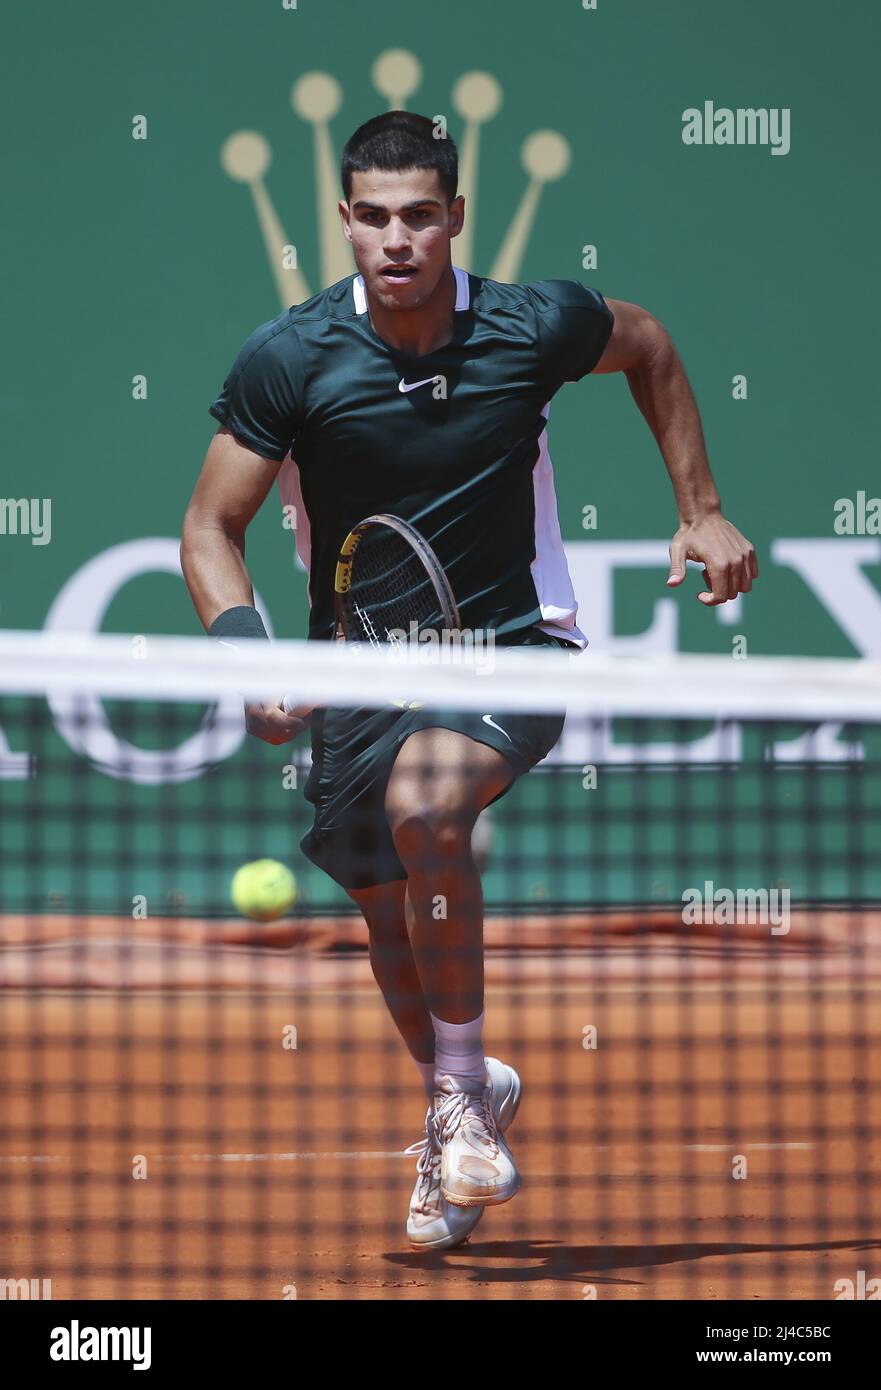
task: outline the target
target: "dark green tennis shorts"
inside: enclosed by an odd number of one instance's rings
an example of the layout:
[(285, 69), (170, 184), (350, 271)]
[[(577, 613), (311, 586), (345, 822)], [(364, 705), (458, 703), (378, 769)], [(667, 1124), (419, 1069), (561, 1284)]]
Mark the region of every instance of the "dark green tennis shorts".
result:
[[(326, 708), (316, 711), (312, 720), (312, 766), (304, 796), (315, 806), (315, 822), (301, 842), (302, 853), (345, 889), (365, 888), (407, 878), (406, 872), (396, 852), (385, 811), (385, 792), (395, 760), (404, 741), (417, 730), (439, 727), (457, 731), (501, 751), (513, 768), (512, 782), (546, 757), (561, 735), (564, 719), (563, 714), (537, 715), (491, 711), (447, 713), (425, 708), (394, 708)], [(532, 628), (517, 645), (574, 645)]]

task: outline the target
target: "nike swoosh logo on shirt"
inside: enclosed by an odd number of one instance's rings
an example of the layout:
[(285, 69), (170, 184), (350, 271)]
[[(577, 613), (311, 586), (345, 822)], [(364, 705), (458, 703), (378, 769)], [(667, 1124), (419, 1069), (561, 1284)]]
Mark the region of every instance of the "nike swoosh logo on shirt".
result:
[(402, 394), (408, 392), (426, 384), (430, 384), (436, 381), (436, 377), (431, 377), (415, 383), (407, 384), (403, 378), (399, 382), (399, 390)]
[(482, 721), (502, 733), (508, 740), (512, 742), (510, 735), (495, 722), (491, 715), (486, 714), (482, 717)]

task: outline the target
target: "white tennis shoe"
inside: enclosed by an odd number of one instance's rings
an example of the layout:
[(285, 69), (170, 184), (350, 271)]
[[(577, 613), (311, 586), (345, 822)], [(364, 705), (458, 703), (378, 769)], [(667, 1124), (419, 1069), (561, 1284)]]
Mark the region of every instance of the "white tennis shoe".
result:
[[(437, 1249), (449, 1248), (464, 1241), (482, 1217), (484, 1203), (468, 1206), (455, 1205), (445, 1200), (441, 1185), (442, 1152), (435, 1128), (433, 1109), (428, 1109), (424, 1137), (406, 1150), (406, 1154), (418, 1156), (416, 1182), (411, 1199), (407, 1223), (407, 1233), (411, 1243), (418, 1248)], [(520, 1102), (521, 1084), (518, 1072), (494, 1058), (486, 1058), (492, 1114), (498, 1130), (505, 1131), (513, 1120)]]
[[(521, 1180), (510, 1150), (502, 1137), (502, 1127), (498, 1122), (494, 1102), (494, 1087), (492, 1079), (484, 1086), (447, 1075), (442, 1077), (435, 1091), (433, 1128), (441, 1154), (441, 1196), (449, 1205), (468, 1209), (504, 1203), (512, 1198), (520, 1188)], [(516, 1097), (519, 1104), (519, 1077)]]

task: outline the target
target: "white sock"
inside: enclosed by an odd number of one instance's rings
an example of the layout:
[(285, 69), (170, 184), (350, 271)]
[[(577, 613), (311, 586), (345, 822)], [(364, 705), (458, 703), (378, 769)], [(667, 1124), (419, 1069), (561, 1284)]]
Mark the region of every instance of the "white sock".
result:
[(414, 1058), (414, 1064), (419, 1070), (428, 1100), (432, 1101), (434, 1090), (434, 1078), (435, 1066), (434, 1062), (428, 1063), (424, 1063), (419, 1061)]
[(431, 1014), (436, 1042), (434, 1069), (436, 1082), (441, 1076), (449, 1074), (457, 1078), (486, 1083), (487, 1078), (482, 1037), (484, 1017), (483, 1011), (475, 1020), (462, 1024), (448, 1023)]

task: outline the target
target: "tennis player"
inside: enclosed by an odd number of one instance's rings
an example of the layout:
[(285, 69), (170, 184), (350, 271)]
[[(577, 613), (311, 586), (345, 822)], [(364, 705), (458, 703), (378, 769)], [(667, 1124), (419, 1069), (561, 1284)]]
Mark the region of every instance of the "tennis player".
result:
[[(508, 285), (455, 268), (450, 251), (467, 212), (457, 191), (457, 150), (424, 116), (394, 110), (368, 120), (343, 150), (341, 221), (359, 271), (277, 316), (248, 337), (210, 411), (219, 423), (183, 523), (182, 564), (195, 607), (208, 633), (228, 640), (265, 635), (245, 561), (245, 531), (277, 477), (283, 500), (296, 507), (296, 540), (309, 577), (311, 639), (334, 638), (334, 569), (342, 539), (366, 515), (383, 512), (403, 517), (431, 544), (446, 572), (465, 628), (492, 633), (495, 642), (585, 648), (561, 539), (547, 439), (548, 404), (562, 385), (592, 375), (623, 372), (661, 451), (675, 494), (680, 524), (671, 542), (669, 586), (682, 584), (688, 559), (704, 564), (703, 605), (716, 606), (749, 591), (758, 571), (752, 546), (724, 516), (709, 467), (699, 415), (682, 363), (666, 330), (649, 312), (566, 278)], [(482, 894), (470, 843), (477, 816), (552, 750), (563, 718), (488, 710), (449, 718), (420, 707), (382, 710), (316, 710), (311, 725), (313, 764), (305, 793), (316, 813), (302, 851), (350, 894), (367, 922), (372, 969), (391, 1014), (423, 1078), (429, 1102), (407, 1227), (413, 1245), (439, 1249), (463, 1241), (489, 1205), (510, 1200), (521, 1182), (504, 1135), (520, 1101), (520, 1080), (512, 1067), (484, 1055)], [(301, 733), (307, 721), (286, 713), (280, 699), (245, 707), (248, 730), (273, 745)]]

